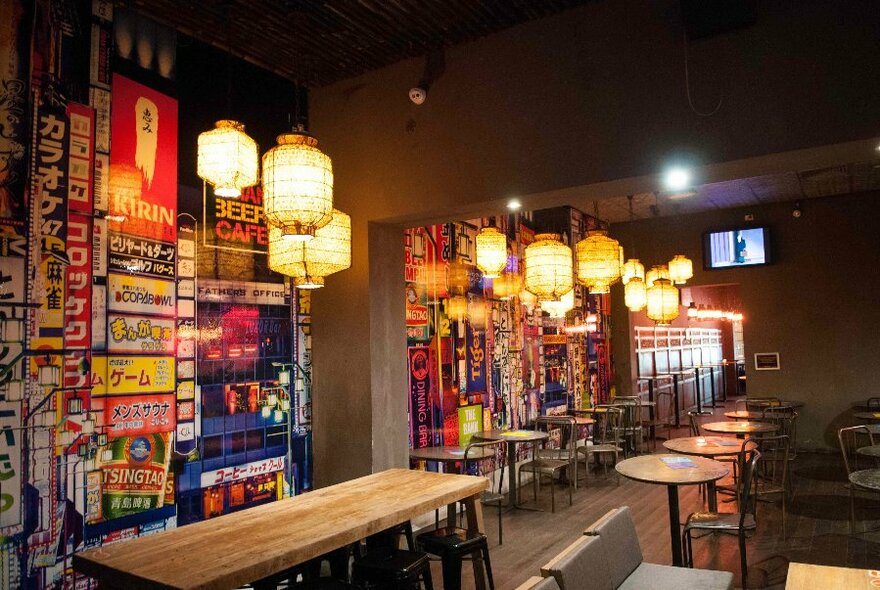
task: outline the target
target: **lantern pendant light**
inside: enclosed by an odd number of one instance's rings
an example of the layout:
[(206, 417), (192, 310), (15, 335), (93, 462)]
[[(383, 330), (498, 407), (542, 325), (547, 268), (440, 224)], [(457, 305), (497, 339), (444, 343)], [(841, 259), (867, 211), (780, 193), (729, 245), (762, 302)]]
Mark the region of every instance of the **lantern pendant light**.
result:
[(685, 284), (687, 280), (693, 277), (693, 264), (691, 260), (682, 255), (675, 255), (668, 265), (669, 276), (670, 280), (676, 284)]
[(449, 263), (447, 271), (447, 281), (449, 293), (453, 295), (464, 295), (470, 288), (470, 275), (468, 267), (463, 263), (457, 260)]
[(467, 316), (468, 310), (468, 305), (467, 298), (462, 295), (456, 295), (449, 298), (446, 307), (446, 313), (449, 318), (457, 321), (461, 321)]
[(619, 243), (607, 235), (607, 231), (601, 230), (589, 231), (587, 237), (579, 242), (576, 247), (577, 257), (577, 277), (579, 282), (588, 287), (591, 294), (609, 293), (611, 285), (615, 283), (621, 276), (621, 267), (622, 249)]
[(535, 235), (535, 241), (525, 248), (525, 288), (537, 297), (538, 301), (555, 300), (573, 288), (573, 265), (571, 248), (561, 242), (559, 234), (546, 233)]
[(622, 281), (625, 286), (633, 278), (638, 278), (644, 281), (645, 277), (645, 269), (643, 264), (637, 258), (633, 258), (626, 261), (623, 266), (622, 275)]
[(281, 228), (269, 226), (269, 249), (268, 260), (270, 269), (294, 278), (294, 285), (301, 289), (316, 289), (324, 286), (324, 277), (351, 267), (351, 221), (349, 215), (333, 209), (332, 222), (317, 230), (314, 239), (308, 242), (291, 241), (284, 238)]
[(239, 197), (243, 188), (255, 185), (259, 180), (258, 170), (259, 162), (257, 143), (245, 133), (243, 124), (233, 120), (216, 121), (214, 129), (200, 134), (198, 138), (197, 167), (198, 176), (214, 187), (214, 191), (217, 196), (232, 198)]
[(656, 280), (661, 278), (670, 279), (668, 268), (664, 265), (654, 265), (647, 272), (645, 276), (645, 282), (648, 289), (652, 287)]
[(667, 325), (679, 316), (679, 290), (672, 285), (671, 281), (667, 278), (657, 278), (651, 287), (647, 289), (647, 316), (658, 325)]
[(488, 226), (481, 229), (479, 233), (476, 237), (476, 265), (486, 278), (495, 278), (500, 276), (507, 264), (507, 240), (506, 236), (493, 226)]
[(641, 278), (636, 276), (631, 278), (624, 286), (625, 305), (630, 311), (635, 312), (641, 311), (645, 306), (647, 302), (647, 295), (645, 281)]
[(574, 308), (574, 289), (572, 289), (567, 293), (563, 294), (558, 300), (550, 300), (541, 302), (541, 309), (549, 314), (551, 318), (561, 318), (565, 317), (566, 313)]
[(317, 147), (317, 139), (302, 130), (277, 136), (277, 145), (263, 155), (263, 186), (264, 212), (268, 225), (280, 228), (284, 238), (296, 241), (308, 241), (314, 237), (316, 231), (329, 223), (333, 214), (333, 174), (331, 159)]

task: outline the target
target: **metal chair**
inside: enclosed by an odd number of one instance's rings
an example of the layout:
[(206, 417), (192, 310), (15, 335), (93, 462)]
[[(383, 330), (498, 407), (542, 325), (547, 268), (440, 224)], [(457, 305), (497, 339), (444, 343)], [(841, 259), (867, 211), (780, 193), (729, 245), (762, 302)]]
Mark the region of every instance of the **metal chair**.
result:
[(858, 489), (877, 492), (871, 488), (859, 484), (857, 479), (874, 470), (867, 469), (863, 470), (853, 469), (853, 467), (858, 467), (855, 463), (851, 466), (849, 458), (851, 451), (855, 457), (854, 451), (858, 446), (857, 435), (861, 434), (867, 435), (871, 445), (874, 445), (874, 430), (868, 425), (858, 425), (839, 429), (838, 434), (839, 443), (849, 483), (848, 485), (850, 501), (850, 533), (854, 532), (855, 513), (854, 490)]
[[(572, 417), (538, 417), (535, 422), (535, 431), (542, 430), (551, 434), (551, 438), (543, 443), (543, 447), (535, 450), (534, 458), (520, 466), (518, 473), (518, 490), (522, 490), (522, 476), (524, 472), (533, 474), (533, 491), (534, 499), (537, 503), (537, 493), (541, 477), (545, 475), (550, 476), (551, 502), (551, 511), (555, 513), (555, 477), (573, 468), (576, 456), (575, 421)], [(574, 477), (569, 471), (568, 476), (569, 502), (571, 506)], [(553, 440), (554, 429), (559, 431), (558, 441)]]
[(781, 498), (782, 526), (783, 539), (786, 539), (786, 501), (790, 491), (788, 473), (789, 475), (788, 464), (790, 460), (790, 437), (785, 434), (748, 439), (755, 443), (762, 458), (761, 464), (755, 479), (755, 496), (758, 501), (767, 496), (780, 494)]
[(872, 397), (867, 399), (866, 406), (868, 411), (876, 410), (880, 410), (880, 397)]
[(740, 459), (742, 477), (740, 478), (741, 486), (738, 509), (737, 513), (696, 512), (689, 515), (684, 527), (683, 538), (684, 559), (688, 567), (693, 567), (692, 531), (697, 530), (734, 534), (738, 536), (741, 562), (742, 584), (743, 589), (747, 587), (747, 578), (746, 533), (757, 528), (752, 489), (754, 485), (756, 467), (762, 454), (754, 448), (748, 439), (743, 444)]
[[(624, 410), (622, 423), (619, 427), (619, 436), (630, 444), (635, 454), (641, 454), (644, 437), (644, 426), (642, 420), (642, 409), (641, 398), (638, 396), (617, 396), (612, 401), (612, 405), (621, 406)], [(624, 447), (625, 458), (628, 455), (629, 445)]]
[[(620, 445), (622, 441), (617, 436), (623, 417), (623, 409), (613, 405), (597, 405), (595, 409), (603, 411), (596, 413), (597, 421), (593, 428), (593, 439), (592, 444), (579, 447), (577, 451), (579, 455), (583, 455), (585, 472), (589, 472), (589, 459), (592, 455), (598, 461), (599, 457), (611, 455), (613, 459), (613, 466), (617, 463), (620, 453), (624, 452)], [(607, 478), (607, 462), (603, 459), (602, 464)], [(616, 479), (619, 486), (619, 473)]]
[(761, 421), (766, 421), (779, 427), (776, 434), (781, 434), (789, 437), (789, 444), (790, 448), (788, 456), (789, 460), (794, 460), (797, 455), (797, 423), (799, 415), (792, 407), (768, 407), (763, 409)]
[[(499, 545), (503, 544), (502, 518), (504, 497), (503, 492), (504, 479), (507, 468), (507, 442), (503, 440), (497, 441), (473, 442), (467, 445), (463, 459), (466, 467), (469, 464), (476, 464), (477, 472), (488, 480), (489, 488), (481, 493), (480, 500), (483, 505), (497, 505), (498, 511), (498, 521)], [(493, 458), (482, 458), (482, 452), (478, 457), (474, 457), (475, 452), (489, 450), (493, 450)]]
[(699, 417), (703, 415), (696, 411), (688, 411), (687, 413), (690, 429), (690, 436), (694, 436), (698, 437), (702, 435), (701, 434), (699, 423)]
[(781, 400), (777, 397), (766, 397), (760, 398), (756, 397), (754, 398), (747, 398), (745, 401), (747, 410), (760, 412), (769, 407), (781, 407)]

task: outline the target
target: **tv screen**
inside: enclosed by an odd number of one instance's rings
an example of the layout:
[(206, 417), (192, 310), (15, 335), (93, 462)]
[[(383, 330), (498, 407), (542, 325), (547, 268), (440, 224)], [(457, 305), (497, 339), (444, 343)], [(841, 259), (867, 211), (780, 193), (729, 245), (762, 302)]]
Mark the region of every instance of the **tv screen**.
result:
[(718, 269), (748, 266), (764, 265), (770, 263), (770, 249), (769, 230), (766, 226), (757, 228), (742, 228), (724, 231), (708, 232), (704, 234), (704, 268), (709, 269)]

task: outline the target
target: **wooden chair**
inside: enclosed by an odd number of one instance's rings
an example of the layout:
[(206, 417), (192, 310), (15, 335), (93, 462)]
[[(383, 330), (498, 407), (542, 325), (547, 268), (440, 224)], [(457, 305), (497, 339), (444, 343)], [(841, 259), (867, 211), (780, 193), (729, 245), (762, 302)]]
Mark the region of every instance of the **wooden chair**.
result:
[(854, 452), (859, 445), (857, 438), (859, 434), (867, 436), (872, 446), (874, 443), (874, 432), (867, 424), (840, 428), (837, 435), (847, 475), (850, 504), (850, 532), (854, 533), (855, 511), (855, 501), (854, 491), (857, 489), (877, 492), (866, 486), (859, 485), (858, 478), (874, 470), (858, 470), (856, 463), (850, 464), (850, 453), (856, 456)]
[[(540, 477), (545, 476), (550, 476), (551, 502), (551, 511), (555, 513), (555, 483), (557, 476), (560, 480), (563, 473), (568, 473), (569, 502), (571, 506), (573, 500), (572, 496), (574, 480), (574, 475), (571, 471), (575, 464), (576, 452), (576, 424), (573, 417), (538, 417), (535, 422), (535, 430), (542, 430), (551, 434), (551, 440), (545, 441), (542, 448), (536, 449), (534, 458), (520, 466), (518, 473), (518, 490), (522, 490), (522, 476), (524, 472), (533, 474), (533, 490), (534, 500), (537, 501), (537, 492), (540, 485)], [(554, 430), (558, 430), (560, 434), (558, 443), (555, 448), (552, 435)]]

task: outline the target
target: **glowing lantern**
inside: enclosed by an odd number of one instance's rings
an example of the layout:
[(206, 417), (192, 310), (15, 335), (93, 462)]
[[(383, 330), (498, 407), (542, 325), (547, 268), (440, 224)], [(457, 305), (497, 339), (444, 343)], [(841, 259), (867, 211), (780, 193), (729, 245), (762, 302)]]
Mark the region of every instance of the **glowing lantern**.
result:
[(213, 186), (215, 194), (222, 197), (239, 197), (242, 189), (256, 184), (259, 180), (258, 170), (259, 162), (257, 143), (245, 133), (243, 124), (232, 120), (222, 120), (216, 122), (214, 129), (200, 134), (198, 138), (197, 175)]
[(577, 259), (577, 271), (578, 281), (589, 288), (591, 294), (609, 293), (611, 285), (619, 279), (622, 271), (621, 267), (622, 249), (617, 241), (607, 236), (607, 232), (603, 230), (589, 231), (587, 237), (579, 242), (576, 247)]
[(639, 260), (634, 258), (626, 261), (623, 266), (622, 273), (622, 282), (626, 285), (633, 277), (638, 277), (644, 281), (645, 277), (645, 269), (643, 264)]
[(624, 287), (625, 305), (633, 312), (641, 311), (645, 306), (647, 302), (647, 296), (645, 283), (643, 279), (638, 277), (633, 277), (628, 281)]
[(468, 300), (467, 309), (468, 321), (474, 331), (481, 332), (485, 331), (487, 322), (487, 314), (486, 303), (484, 299), (478, 297), (474, 297)]
[(269, 269), (294, 278), (294, 285), (301, 289), (316, 289), (324, 286), (324, 277), (351, 267), (351, 221), (349, 215), (337, 210), (333, 210), (332, 221), (316, 232), (314, 239), (308, 242), (293, 241), (284, 239), (283, 230), (276, 227), (269, 227)]
[(447, 270), (445, 265), (434, 263), (426, 268), (425, 279), (425, 285), (428, 303), (434, 303), (438, 302), (443, 298), (447, 296)]
[(670, 279), (668, 268), (664, 265), (656, 265), (646, 272), (645, 279), (646, 286), (649, 290), (654, 283), (658, 278)]
[(463, 295), (470, 289), (470, 272), (468, 266), (458, 261), (449, 263), (447, 273), (447, 280), (449, 292), (455, 295)]
[(569, 292), (563, 295), (557, 300), (549, 300), (541, 302), (541, 309), (549, 314), (553, 318), (563, 318), (567, 312), (574, 308), (574, 289), (571, 289)]
[(530, 292), (525, 289), (522, 289), (519, 294), (519, 298), (522, 305), (524, 305), (529, 308), (534, 307), (538, 302), (538, 298), (534, 294)]
[(306, 241), (315, 236), (315, 231), (330, 223), (333, 211), (333, 172), (330, 158), (317, 148), (317, 139), (310, 135), (300, 132), (278, 135), (278, 144), (263, 155), (263, 182), (264, 214), (269, 225), (281, 228), (283, 236), (295, 241)]
[(536, 241), (525, 247), (525, 288), (537, 297), (538, 301), (555, 300), (573, 288), (573, 265), (571, 248), (562, 243), (558, 234), (537, 234)]
[(498, 277), (507, 265), (507, 240), (505, 235), (500, 232), (494, 227), (484, 227), (480, 231), (476, 238), (476, 266), (483, 272), (485, 277), (490, 278)]
[(522, 289), (522, 278), (518, 273), (512, 272), (504, 272), (501, 276), (493, 280), (493, 296), (498, 299), (505, 300), (509, 300), (516, 296)]
[(682, 255), (675, 255), (668, 265), (669, 276), (670, 280), (676, 284), (685, 284), (687, 280), (693, 277), (693, 264), (691, 260)]
[(679, 292), (677, 288), (673, 286), (668, 278), (658, 278), (651, 287), (647, 289), (647, 314), (648, 318), (654, 321), (659, 325), (667, 325), (679, 316)]
[(461, 321), (466, 317), (468, 309), (467, 301), (466, 297), (459, 295), (448, 298), (446, 309), (446, 313), (448, 317), (454, 320)]

